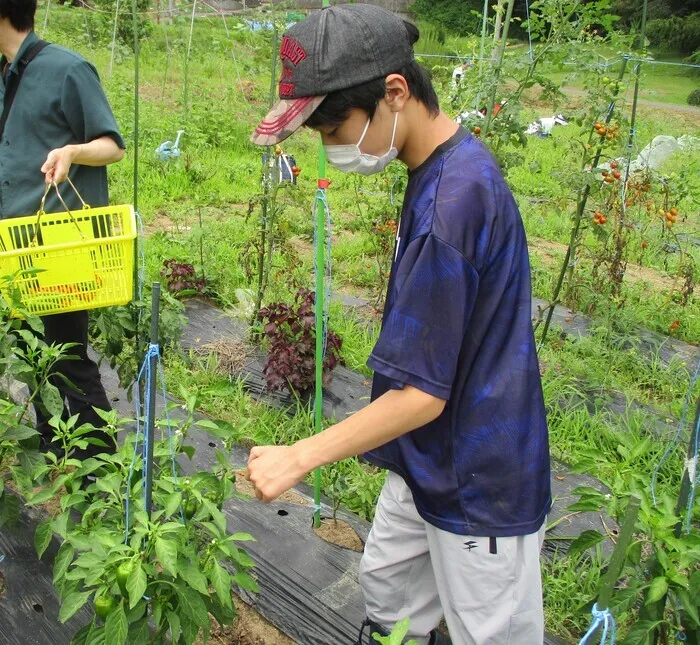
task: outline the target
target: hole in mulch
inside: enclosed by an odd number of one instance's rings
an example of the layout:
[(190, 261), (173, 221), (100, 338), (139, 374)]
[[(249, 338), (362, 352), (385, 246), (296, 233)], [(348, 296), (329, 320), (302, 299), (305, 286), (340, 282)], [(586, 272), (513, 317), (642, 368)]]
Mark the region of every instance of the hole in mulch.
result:
[(0, 571), (0, 598), (4, 593), (6, 588), (5, 579), (2, 573)]
[(321, 518), (321, 525), (318, 529), (314, 528), (314, 532), (322, 539), (337, 546), (358, 552), (362, 552), (364, 548), (364, 543), (351, 525), (343, 520), (328, 518)]
[(209, 442), (208, 445), (209, 447), (214, 448), (216, 447), (216, 444), (213, 442)]
[(280, 516), (285, 517), (283, 516), (288, 516), (288, 512), (286, 510), (280, 509), (282, 510), (278, 510), (277, 514)]
[(38, 613), (43, 614), (43, 608), (41, 604), (36, 603), (32, 605), (33, 609)]

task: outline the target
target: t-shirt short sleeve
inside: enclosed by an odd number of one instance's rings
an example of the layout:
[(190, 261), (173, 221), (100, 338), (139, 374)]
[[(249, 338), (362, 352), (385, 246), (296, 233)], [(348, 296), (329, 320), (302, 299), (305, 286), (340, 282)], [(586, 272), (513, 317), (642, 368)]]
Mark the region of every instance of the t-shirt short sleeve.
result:
[(368, 366), (392, 381), (393, 386), (410, 385), (443, 400), (449, 399), (465, 334), (478, 292), (479, 278), (477, 271), (459, 251), (431, 233), (414, 240), (409, 244), (395, 272), (395, 300), (385, 320), (378, 340), (368, 361)]
[(104, 136), (110, 136), (120, 148), (124, 149), (125, 145), (114, 116), (103, 89), (96, 69), (87, 61), (81, 60), (74, 63), (67, 73), (61, 98), (61, 108), (76, 139), (85, 143)]

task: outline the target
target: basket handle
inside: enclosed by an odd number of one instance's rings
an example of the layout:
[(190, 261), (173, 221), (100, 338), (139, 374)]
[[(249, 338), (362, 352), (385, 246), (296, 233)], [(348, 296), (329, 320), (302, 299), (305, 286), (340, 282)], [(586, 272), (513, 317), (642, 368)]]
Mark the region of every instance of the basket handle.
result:
[[(57, 183), (55, 181), (46, 185), (46, 186), (37, 215), (36, 230), (38, 233), (41, 217), (46, 214), (45, 212), (45, 202), (51, 187), (55, 188), (57, 196), (60, 202), (65, 209), (80, 235), (84, 241), (85, 236), (82, 232), (75, 218), (65, 202), (59, 191)], [(70, 179), (68, 178), (67, 180), (77, 195), (82, 204), (84, 210), (90, 208), (84, 201)], [(36, 233), (29, 246), (32, 247), (36, 245), (37, 236)]]
[[(66, 180), (73, 190), (82, 204), (83, 209), (86, 210), (91, 208), (83, 199), (82, 197), (73, 183), (69, 176), (68, 177), (67, 175)], [(56, 187), (57, 192), (58, 192), (58, 188)]]

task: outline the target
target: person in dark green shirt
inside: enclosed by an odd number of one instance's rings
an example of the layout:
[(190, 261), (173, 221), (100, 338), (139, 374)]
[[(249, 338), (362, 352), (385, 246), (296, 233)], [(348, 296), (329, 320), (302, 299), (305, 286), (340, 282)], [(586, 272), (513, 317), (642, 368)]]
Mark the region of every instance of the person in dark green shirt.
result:
[[(0, 141), (0, 215), (2, 219), (33, 215), (38, 211), (47, 185), (55, 184), (48, 194), (44, 210), (49, 213), (65, 211), (55, 192), (59, 189), (69, 209), (80, 208), (82, 203), (74, 191), (62, 183), (69, 177), (85, 202), (94, 207), (108, 206), (107, 165), (122, 159), (125, 146), (95, 68), (77, 53), (53, 44), (48, 45), (26, 63), (28, 56), (39, 41), (33, 30), (37, 0), (0, 0), (0, 67), (2, 74), (0, 85), (0, 103), (4, 105), (6, 91), (17, 88)], [(105, 425), (92, 408), (108, 410), (110, 406), (96, 365), (87, 355), (88, 312), (82, 311), (44, 317), (44, 336), (47, 343), (78, 343), (71, 351), (79, 359), (61, 361), (55, 368), (78, 388), (67, 388), (62, 378), (54, 380), (67, 402), (66, 414), (79, 414), (79, 423), (91, 423), (97, 427)], [(37, 426), (42, 436), (42, 445), (48, 448), (54, 433), (42, 411), (37, 407)], [(86, 454), (100, 450), (95, 446), (91, 446)]]

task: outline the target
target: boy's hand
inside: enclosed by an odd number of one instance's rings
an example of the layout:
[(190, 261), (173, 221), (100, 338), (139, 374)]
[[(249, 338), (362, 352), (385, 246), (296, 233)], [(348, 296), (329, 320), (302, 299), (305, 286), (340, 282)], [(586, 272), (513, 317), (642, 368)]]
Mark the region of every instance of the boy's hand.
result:
[(300, 463), (298, 447), (294, 446), (262, 446), (252, 448), (245, 477), (253, 484), (257, 498), (267, 503), (272, 502), (282, 494), (300, 482), (308, 472)]
[(62, 148), (54, 149), (49, 153), (45, 162), (41, 168), (41, 172), (45, 174), (45, 182), (48, 184), (65, 182), (70, 168), (74, 161), (77, 150), (75, 146), (69, 145)]

